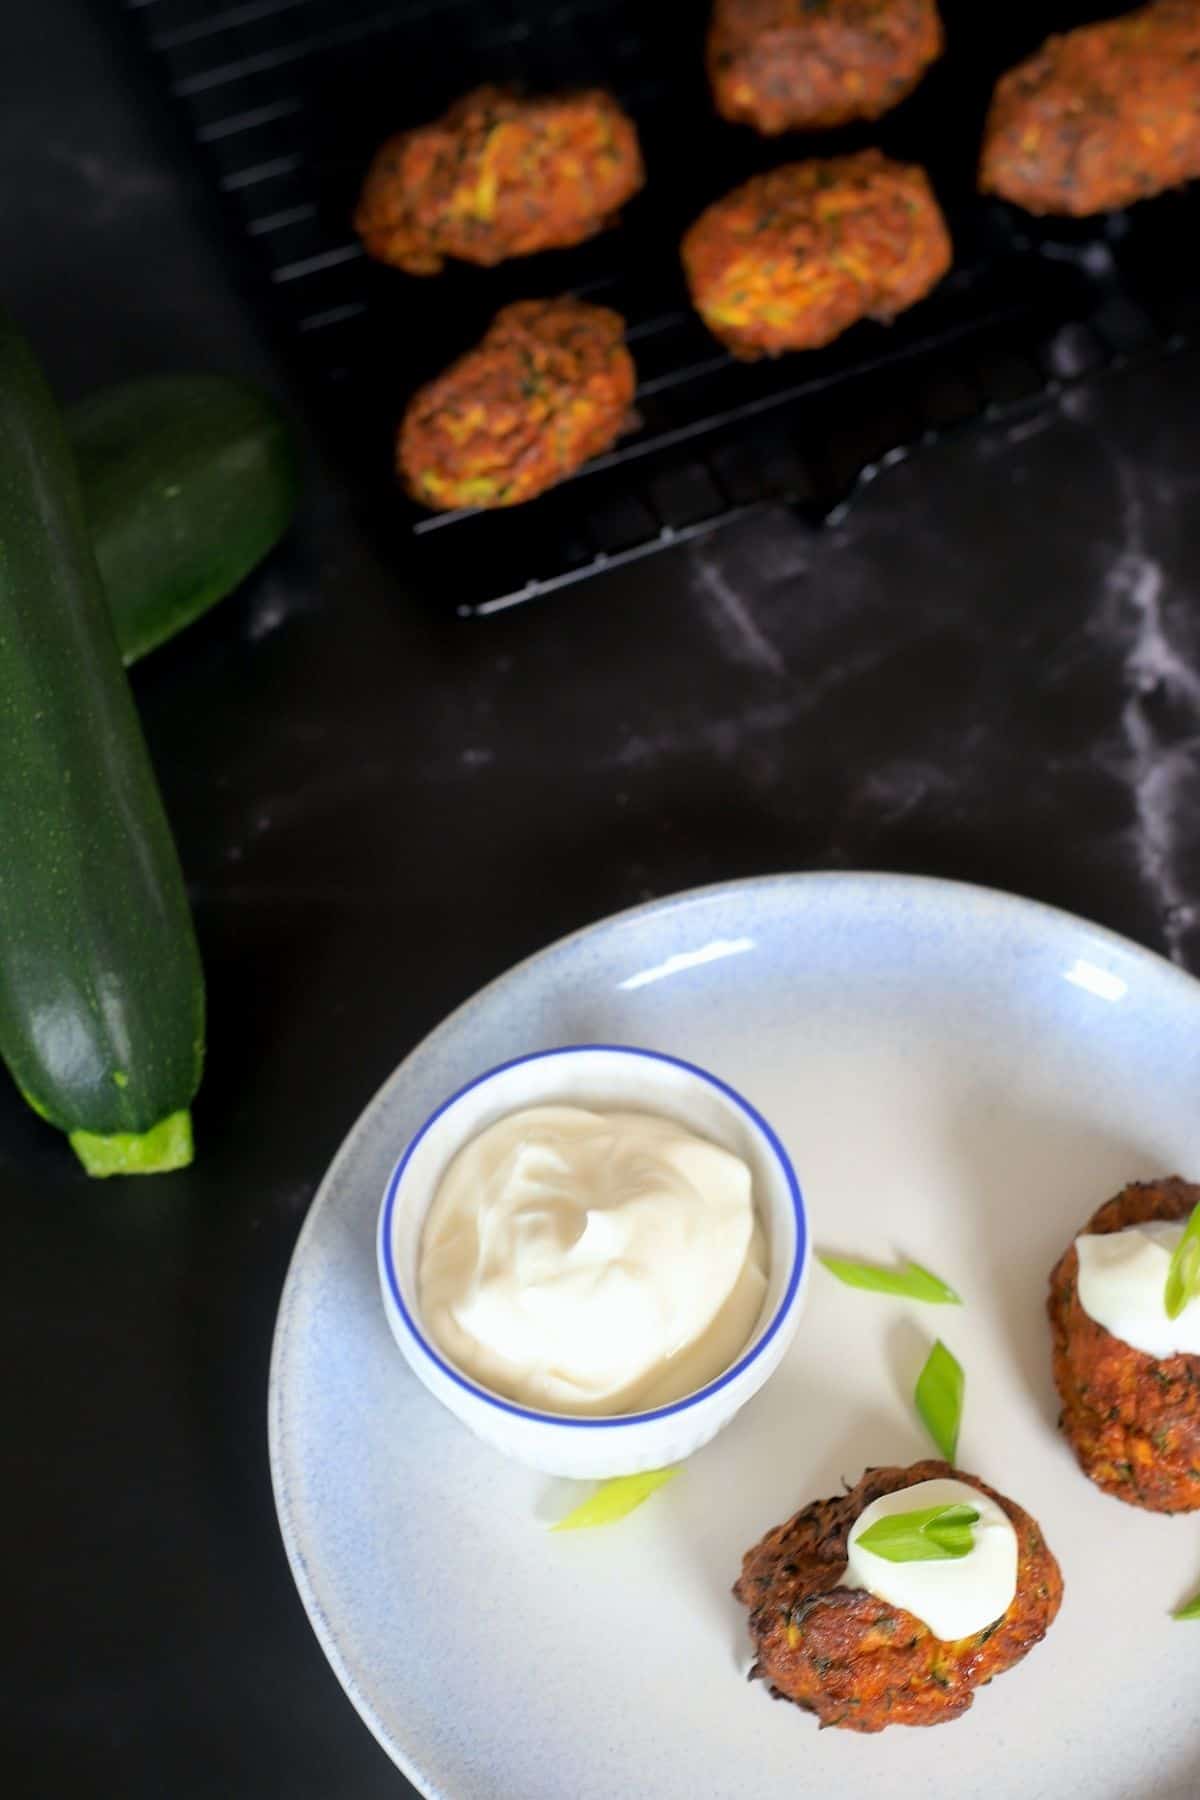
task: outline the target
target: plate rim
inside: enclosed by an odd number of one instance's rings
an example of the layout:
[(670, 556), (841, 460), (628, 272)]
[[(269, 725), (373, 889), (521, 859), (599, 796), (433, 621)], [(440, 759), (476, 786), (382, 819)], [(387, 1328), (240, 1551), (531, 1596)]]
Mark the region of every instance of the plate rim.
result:
[(789, 887), (808, 889), (871, 888), (949, 898), (957, 905), (976, 905), (993, 912), (1039, 915), (1055, 927), (1083, 928), (1120, 954), (1156, 965), (1193, 1004), (1200, 1005), (1200, 979), (1160, 952), (1109, 927), (1062, 907), (996, 887), (948, 877), (882, 870), (814, 869), (745, 876), (708, 883), (650, 899), (588, 921), (506, 966), (455, 1006), (413, 1044), (363, 1104), (326, 1167), (310, 1201), (288, 1260), (272, 1335), (267, 1387), (268, 1459), (276, 1518), (289, 1568), (306, 1618), (341, 1688), (382, 1750), (425, 1800), (452, 1800), (414, 1761), (377, 1714), (358, 1681), (314, 1589), (292, 1511), (283, 1470), (283, 1368), (288, 1324), (298, 1290), (298, 1271), (333, 1183), (386, 1092), (401, 1079), (410, 1062), (437, 1036), (464, 1021), (501, 984), (601, 930), (675, 912), (710, 900)]

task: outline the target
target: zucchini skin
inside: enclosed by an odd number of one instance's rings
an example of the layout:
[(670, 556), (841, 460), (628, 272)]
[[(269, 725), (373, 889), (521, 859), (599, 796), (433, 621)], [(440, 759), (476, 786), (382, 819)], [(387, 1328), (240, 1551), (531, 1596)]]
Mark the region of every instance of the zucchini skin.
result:
[[(85, 1139), (91, 1162), (97, 1140), (123, 1139), (123, 1168), (147, 1171), (185, 1161), (186, 1113), (201, 1076), (204, 1034), (204, 981), (180, 866), (110, 621), (62, 423), (42, 374), (17, 327), (0, 311), (0, 1054), (28, 1102), (47, 1122)], [(174, 1120), (139, 1157), (136, 1141)], [(165, 1138), (172, 1148), (165, 1159), (154, 1146)]]
[(237, 587), (277, 542), (293, 519), (300, 491), (300, 458), (293, 432), (271, 400), (253, 386), (225, 377), (204, 374), (151, 377), (104, 389), (68, 410), (64, 420), (80, 476), (84, 505), (123, 660), (127, 666), (165, 642)]

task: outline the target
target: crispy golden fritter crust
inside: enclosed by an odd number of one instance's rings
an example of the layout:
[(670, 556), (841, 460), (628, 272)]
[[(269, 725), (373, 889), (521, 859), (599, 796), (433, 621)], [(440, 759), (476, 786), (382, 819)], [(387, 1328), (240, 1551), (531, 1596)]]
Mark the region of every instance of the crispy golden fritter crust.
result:
[(628, 418), (635, 387), (634, 364), (623, 344), (624, 320), (614, 311), (568, 298), (524, 301), (502, 308), (480, 343), (413, 396), (402, 421), (397, 446), (397, 468), (411, 496), (434, 509), (510, 506), (537, 496), (613, 443)]
[(740, 358), (824, 346), (863, 317), (888, 320), (926, 295), (951, 266), (952, 250), (945, 222), (922, 168), (895, 163), (873, 148), (850, 156), (784, 165), (753, 178), (708, 208), (684, 235), (681, 254), (693, 302), (708, 328)]
[(708, 72), (717, 111), (728, 120), (749, 123), (768, 136), (792, 129), (825, 129), (855, 120), (877, 118), (906, 98), (942, 50), (944, 40), (936, 0), (715, 0), (707, 46)]
[(447, 257), (489, 266), (511, 257), (578, 244), (613, 222), (621, 206), (644, 185), (644, 172), (636, 129), (611, 95), (600, 89), (525, 99), (499, 87), (485, 86), (464, 95), (438, 121), (394, 136), (381, 147), (371, 164), (353, 221), (369, 255), (414, 274), (437, 274)]
[[(973, 1475), (961, 1473), (943, 1461), (927, 1460), (905, 1468), (871, 1468), (849, 1493), (808, 1505), (746, 1553), (734, 1595), (751, 1609), (749, 1625), (758, 1655), (751, 1676), (769, 1682), (772, 1693), (817, 1714), (821, 1724), (874, 1733), (892, 1724), (933, 1725), (958, 1717), (972, 1704), (975, 1689), (1021, 1660), (1044, 1635), (1058, 1612), (1063, 1589), (1060, 1571), (1033, 1518)], [(848, 1533), (864, 1509), (885, 1494), (938, 1477), (968, 1482), (999, 1505), (1011, 1520), (1018, 1537), (1017, 1592), (1006, 1614), (982, 1631), (952, 1644), (938, 1639), (913, 1615), (863, 1591), (843, 1588)]]
[[(1048, 1306), (1053, 1338), (1053, 1374), (1062, 1404), (1060, 1426), (1086, 1475), (1104, 1491), (1148, 1510), (1170, 1513), (1200, 1509), (1200, 1357), (1180, 1355), (1160, 1361), (1115, 1337), (1083, 1311), (1078, 1295), (1078, 1255), (1073, 1241), (1051, 1273)], [(1187, 1218), (1200, 1198), (1200, 1187), (1174, 1177), (1155, 1182), (1131, 1184), (1098, 1210), (1082, 1231), (1092, 1234), (1115, 1232), (1150, 1219), (1179, 1220)]]
[(1117, 208), (1200, 176), (1200, 7), (1195, 0), (1159, 0), (1123, 17), (1050, 38), (1034, 56), (1002, 77), (996, 88), (985, 129), (979, 185), (1033, 212), (1082, 216)]

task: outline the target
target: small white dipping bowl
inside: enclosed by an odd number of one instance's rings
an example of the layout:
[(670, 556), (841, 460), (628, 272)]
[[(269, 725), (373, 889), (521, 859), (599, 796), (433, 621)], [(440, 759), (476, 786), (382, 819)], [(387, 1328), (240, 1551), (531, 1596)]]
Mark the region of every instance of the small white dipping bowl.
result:
[[(779, 1364), (797, 1329), (805, 1291), (810, 1253), (804, 1202), (791, 1163), (776, 1134), (755, 1109), (724, 1082), (696, 1066), (656, 1052), (615, 1046), (579, 1046), (528, 1055), (485, 1073), (444, 1103), (415, 1135), (387, 1183), (378, 1223), (378, 1262), (385, 1311), (397, 1344), (420, 1382), (476, 1435), (503, 1454), (545, 1473), (576, 1479), (596, 1479), (660, 1468), (680, 1462), (715, 1436), (759, 1389)], [(708, 1384), (678, 1401), (642, 1413), (576, 1417), (529, 1408), (499, 1395), (471, 1379), (446, 1358), (423, 1329), (418, 1286), (420, 1243), (426, 1215), (445, 1170), (457, 1151), (492, 1123), (518, 1110), (546, 1104), (576, 1105), (603, 1110), (631, 1109), (666, 1116), (739, 1155), (751, 1168), (755, 1203), (769, 1247), (768, 1281), (763, 1307), (751, 1338), (728, 1369)]]

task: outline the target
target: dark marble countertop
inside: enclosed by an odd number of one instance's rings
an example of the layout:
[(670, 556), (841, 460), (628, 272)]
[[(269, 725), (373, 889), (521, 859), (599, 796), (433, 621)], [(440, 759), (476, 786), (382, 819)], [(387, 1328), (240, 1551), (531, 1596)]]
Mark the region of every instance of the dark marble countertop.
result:
[[(8, 1410), (3, 1439), (9, 1669), (0, 1694), (0, 1766), (11, 1797), (364, 1800), (404, 1789), (325, 1666), (293, 1591), (275, 1527), (265, 1456), (265, 1384), (275, 1305), (293, 1241), (322, 1170), (365, 1099), (417, 1039), (485, 979), (559, 934), (637, 900), (744, 873), (830, 867), (918, 870), (1005, 887), (1081, 912), (1200, 969), (1200, 357), (1183, 353), (915, 455), (863, 489), (842, 522), (819, 533), (780, 510), (551, 601), (468, 625), (416, 609), (361, 535), (315, 449), (302, 525), (241, 595), (136, 672), (135, 687), (190, 881), (210, 986), (209, 1069), (196, 1111), (199, 1159), (184, 1175), (87, 1191), (60, 1143), (8, 1091), (0, 1092), (0, 1178), (11, 1227), (0, 1283)], [(118, 376), (174, 366), (239, 370), (290, 394), (248, 298), (236, 290), (218, 225), (163, 120), (145, 103), (109, 8), (48, 0), (8, 22), (9, 101), (0, 117), (6, 300), (32, 335), (64, 399)]]

